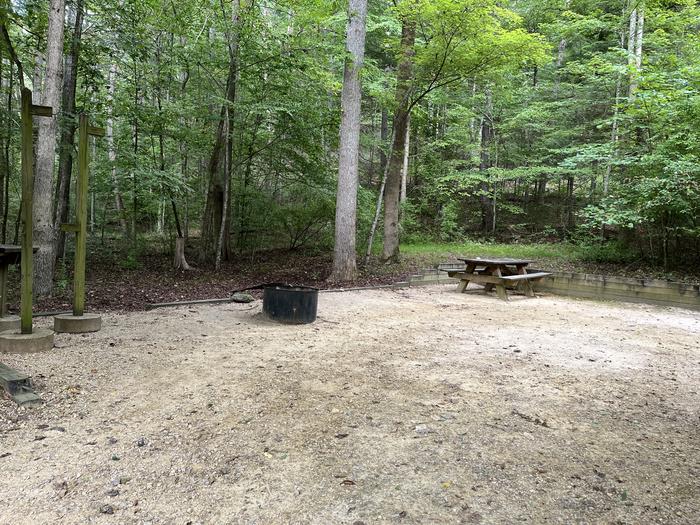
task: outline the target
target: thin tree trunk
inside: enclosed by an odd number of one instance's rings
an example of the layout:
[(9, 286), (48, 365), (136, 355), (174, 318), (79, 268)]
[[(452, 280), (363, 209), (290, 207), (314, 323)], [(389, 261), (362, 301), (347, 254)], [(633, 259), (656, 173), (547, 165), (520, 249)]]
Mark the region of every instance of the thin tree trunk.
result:
[(33, 213), (35, 232), (34, 239), (38, 249), (34, 259), (35, 278), (34, 289), (37, 296), (49, 296), (52, 292), (55, 260), (56, 240), (54, 227), (53, 202), (55, 193), (54, 188), (54, 166), (56, 154), (57, 124), (61, 98), (65, 4), (64, 0), (50, 0), (47, 35), (46, 70), (42, 104), (53, 108), (53, 117), (39, 118), (37, 146), (37, 155), (34, 191)]
[(10, 70), (8, 86), (7, 105), (6, 140), (4, 146), (5, 150), (4, 154), (5, 168), (5, 177), (3, 187), (3, 203), (2, 226), (2, 243), (7, 243), (7, 230), (9, 210), (9, 183), (11, 167), (10, 157), (11, 155), (10, 140), (12, 129), (12, 119), (8, 117), (12, 115), (13, 85), (12, 66)]
[[(238, 74), (237, 59), (237, 43), (235, 39), (238, 29), (238, 18), (235, 19), (236, 24), (233, 28), (233, 36), (229, 46), (229, 68), (226, 87), (226, 102), (221, 106), (217, 131), (208, 166), (208, 181), (205, 206), (202, 221), (202, 246), (200, 258), (202, 262), (208, 261), (215, 263), (219, 252), (218, 240), (222, 237), (220, 229), (222, 225), (228, 230), (228, 225), (224, 208), (224, 195), (225, 185), (222, 175), (222, 149), (224, 152), (225, 164), (230, 160), (225, 158), (229, 135), (232, 131), (228, 131), (228, 118), (227, 108), (234, 105), (235, 101)], [(227, 259), (229, 254), (228, 232), (224, 230), (221, 248), (221, 257)], [(235, 12), (235, 7), (239, 4), (237, 0), (233, 3)]]
[[(480, 170), (482, 174), (488, 170), (491, 166), (491, 144), (493, 137), (492, 112), (492, 97), (490, 89), (487, 89), (486, 96), (486, 105), (482, 121), (481, 132), (480, 155)], [(481, 227), (482, 231), (487, 232), (493, 228), (493, 203), (490, 194), (489, 181), (483, 180), (479, 186), (480, 193), (479, 197), (481, 209)]]
[(373, 107), (372, 115), (370, 131), (372, 138), (372, 144), (370, 148), (369, 154), (367, 174), (366, 185), (368, 188), (372, 186), (374, 178), (375, 170), (375, 156), (377, 147), (376, 146), (376, 124), (375, 120), (376, 114)]
[[(183, 186), (187, 186), (188, 171), (189, 153), (187, 141), (181, 141), (179, 145), (181, 160), (181, 174)], [(184, 247), (186, 246), (189, 234), (189, 216), (188, 193), (186, 190), (184, 197), (184, 230), (181, 235), (184, 239), (183, 246), (183, 259), (184, 257)], [(186, 69), (182, 72), (179, 79), (181, 84), (181, 96), (184, 98), (186, 91), (186, 87), (190, 77), (189, 64), (186, 63)], [(187, 120), (184, 116), (180, 118), (180, 123), (184, 130), (187, 126)], [(181, 37), (180, 42), (184, 48), (186, 41), (185, 37)], [(174, 208), (174, 214), (177, 212)]]
[[(622, 73), (618, 73), (616, 84), (611, 135), (611, 151), (603, 178), (603, 195), (607, 196), (609, 192), (610, 180), (613, 164), (617, 154), (617, 146), (619, 138), (619, 107), (622, 94)], [(620, 30), (620, 47), (624, 50), (625, 40), (625, 35), (624, 30)]]
[[(383, 173), (375, 208), (375, 212), (368, 239), (365, 257), (365, 265), (369, 262), (371, 255), (374, 240), (380, 217), (388, 173), (389, 164), (387, 162)], [(393, 144), (395, 129), (392, 133), (391, 142)]]
[[(136, 249), (137, 239), (137, 227), (138, 205), (138, 198), (136, 172), (135, 166), (132, 166), (131, 180), (132, 204), (131, 227), (131, 237), (132, 247)], [(132, 143), (134, 159), (138, 159), (139, 139), (139, 122), (136, 111), (132, 123)], [(140, 79), (138, 73), (138, 66), (135, 59), (132, 58), (134, 70), (134, 109), (138, 110), (140, 99)]]
[[(556, 66), (556, 70), (554, 80), (554, 96), (558, 95), (560, 80), (560, 71), (564, 63), (566, 54), (566, 50), (568, 43), (566, 38), (562, 37), (559, 42), (557, 55)], [(570, 0), (565, 0), (565, 9), (568, 10), (570, 5)]]
[(346, 49), (349, 54), (345, 61), (343, 90), (341, 100), (342, 114), (340, 132), (339, 167), (335, 222), (335, 240), (333, 266), (331, 281), (351, 281), (355, 279), (357, 271), (356, 260), (356, 234), (357, 196), (359, 180), (359, 156), (361, 117), (361, 81), (360, 74), (364, 62), (367, 8), (367, 0), (349, 0)]
[(114, 139), (114, 119), (113, 115), (114, 109), (114, 98), (117, 68), (116, 64), (111, 64), (108, 77), (108, 115), (106, 123), (106, 139), (108, 150), (108, 157), (110, 166), (111, 178), (115, 207), (118, 217), (121, 230), (125, 239), (128, 235), (128, 226), (125, 214), (123, 200), (117, 175), (116, 162), (117, 157)]
[[(11, 121), (10, 113), (9, 111), (0, 117), (0, 150), (0, 216), (5, 216), (5, 182), (9, 177), (10, 172), (9, 165), (9, 145), (11, 134), (8, 126), (5, 125), (5, 121)], [(4, 72), (4, 58), (2, 50), (0, 50), (0, 96), (2, 93)], [(4, 243), (5, 234), (4, 225), (1, 225), (0, 230), (1, 243)], [(12, 64), (10, 61), (10, 70), (8, 76), (10, 80), (12, 76)]]
[(394, 118), (393, 144), (390, 152), (384, 197), (384, 238), (382, 259), (387, 262), (397, 262), (399, 257), (400, 191), (404, 148), (411, 104), (411, 82), (413, 75), (413, 63), (416, 26), (414, 19), (407, 18), (403, 20), (401, 44), (402, 56), (399, 66), (396, 93), (396, 108)]
[(567, 209), (566, 214), (566, 226), (569, 231), (573, 230), (575, 226), (575, 220), (574, 211), (575, 207), (574, 190), (574, 177), (570, 175), (567, 179), (567, 194), (566, 205)]
[(215, 268), (219, 269), (222, 259), (228, 260), (230, 256), (229, 230), (230, 222), (229, 212), (230, 208), (230, 181), (232, 176), (233, 160), (233, 139), (235, 116), (235, 107), (238, 78), (238, 58), (239, 46), (240, 12), (241, 4), (240, 0), (233, 0), (232, 5), (231, 32), (228, 36), (229, 44), (229, 75), (227, 85), (227, 101), (223, 107), (220, 129), (225, 130), (226, 144), (223, 182), (220, 195), (220, 201), (216, 203), (216, 207), (220, 207), (220, 216), (214, 220), (212, 234), (216, 231), (214, 256)]
[(619, 107), (622, 84), (621, 76), (618, 76), (616, 86), (615, 101), (611, 133), (611, 153), (607, 164), (603, 182), (603, 195), (607, 196), (609, 192), (610, 178), (615, 157), (616, 157), (619, 131), (618, 132), (619, 124)]
[(545, 201), (547, 182), (548, 184), (548, 179), (547, 175), (541, 175), (539, 179), (536, 184), (537, 188), (536, 192), (537, 202), (539, 205), (543, 205)]
[(231, 112), (234, 110), (226, 107), (226, 119), (227, 123), (226, 128), (227, 144), (225, 153), (224, 172), (224, 181), (222, 211), (216, 247), (215, 270), (219, 271), (221, 265), (225, 236), (228, 235), (228, 218), (230, 187), (232, 162), (231, 157), (233, 152), (232, 143), (232, 131), (233, 118)]
[(638, 87), (638, 82), (642, 64), (643, 35), (644, 27), (644, 5), (641, 3), (632, 9), (630, 16), (628, 43), (628, 63), (630, 71), (628, 91), (628, 97), (630, 102), (634, 100), (635, 94)]
[(387, 146), (391, 148), (391, 144), (387, 144), (388, 134), (389, 136), (388, 125), (388, 112), (386, 108), (382, 108), (381, 112), (380, 135), (380, 146), (379, 150), (380, 158), (380, 171), (383, 175), (385, 173), (388, 159), (386, 150)]
[[(224, 148), (226, 125), (226, 109), (225, 105), (221, 107), (220, 116), (214, 143), (207, 168), (209, 181), (207, 188), (205, 206), (202, 221), (202, 239), (201, 262), (209, 261), (214, 262), (216, 255), (216, 239), (218, 239), (218, 225), (221, 221), (221, 210), (223, 203), (221, 172), (221, 153)], [(229, 82), (231, 81), (229, 68)]]
[(64, 126), (61, 132), (59, 151), (58, 190), (56, 211), (54, 222), (57, 238), (56, 257), (63, 257), (66, 233), (59, 227), (68, 221), (68, 217), (70, 197), (70, 183), (72, 174), (73, 156), (73, 149), (76, 124), (75, 106), (77, 67), (79, 56), (82, 31), (83, 11), (83, 0), (77, 0), (74, 15), (74, 20), (70, 51), (65, 61), (65, 76), (62, 95), (63, 101), (62, 105)]
[(410, 115), (409, 120), (406, 127), (406, 131), (404, 149), (403, 161), (401, 177), (401, 187), (400, 202), (402, 203), (406, 201), (407, 195), (407, 186), (409, 165), (410, 143), (410, 135), (411, 131), (410, 120)]

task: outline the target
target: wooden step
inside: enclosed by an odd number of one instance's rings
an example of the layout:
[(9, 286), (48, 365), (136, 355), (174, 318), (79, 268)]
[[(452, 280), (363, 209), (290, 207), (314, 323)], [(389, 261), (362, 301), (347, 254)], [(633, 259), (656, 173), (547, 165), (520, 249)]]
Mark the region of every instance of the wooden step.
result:
[(0, 363), (0, 388), (6, 391), (9, 396), (17, 403), (21, 405), (30, 404), (41, 402), (41, 398), (33, 391), (30, 378), (25, 374)]

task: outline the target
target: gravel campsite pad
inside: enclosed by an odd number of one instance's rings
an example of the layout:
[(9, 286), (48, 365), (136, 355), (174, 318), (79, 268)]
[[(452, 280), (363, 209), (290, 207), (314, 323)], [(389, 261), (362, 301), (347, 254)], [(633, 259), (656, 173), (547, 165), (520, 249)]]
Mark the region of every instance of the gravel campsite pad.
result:
[(508, 303), (478, 294), (457, 294), (451, 286), (413, 289), (320, 294), (318, 322), (303, 326), (282, 326), (262, 319), (260, 303), (174, 308), (104, 317), (104, 330), (92, 335), (57, 335), (55, 351), (37, 356), (0, 355), (1, 362), (31, 374), (44, 405), (21, 409), (5, 398), (0, 401), (0, 523), (367, 523), (697, 523), (700, 509), (700, 315), (684, 310), (543, 297), (530, 300), (516, 296)]

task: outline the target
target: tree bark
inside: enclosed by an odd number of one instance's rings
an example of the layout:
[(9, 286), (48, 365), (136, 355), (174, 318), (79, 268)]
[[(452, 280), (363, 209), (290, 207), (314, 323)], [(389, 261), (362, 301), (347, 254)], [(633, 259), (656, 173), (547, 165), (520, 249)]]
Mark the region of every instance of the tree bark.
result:
[(42, 104), (53, 108), (53, 117), (46, 117), (39, 119), (37, 146), (37, 155), (34, 188), (33, 214), (35, 231), (34, 239), (38, 249), (34, 259), (35, 278), (34, 289), (37, 296), (47, 296), (52, 293), (55, 262), (56, 238), (54, 227), (53, 203), (54, 199), (54, 168), (56, 153), (56, 141), (57, 123), (60, 106), (62, 79), (62, 68), (65, 8), (65, 0), (50, 0), (47, 35), (46, 68)]
[(341, 101), (342, 113), (340, 131), (339, 168), (336, 205), (334, 258), (331, 281), (351, 281), (355, 279), (357, 271), (356, 260), (356, 234), (357, 196), (359, 180), (359, 156), (361, 113), (361, 84), (360, 73), (364, 63), (367, 9), (367, 0), (349, 0), (346, 49), (348, 54), (344, 68), (344, 80)]
[(83, 10), (83, 0), (77, 0), (74, 14), (73, 29), (70, 50), (65, 61), (65, 72), (62, 97), (63, 128), (61, 134), (59, 149), (59, 160), (57, 206), (54, 222), (57, 238), (57, 245), (56, 254), (57, 258), (63, 257), (65, 242), (65, 232), (59, 227), (68, 220), (68, 216), (70, 197), (70, 183), (72, 174), (73, 156), (73, 149), (76, 124), (75, 105), (77, 70), (82, 32)]
[(386, 185), (384, 193), (384, 237), (382, 259), (386, 262), (398, 262), (399, 254), (399, 236), (401, 175), (405, 143), (411, 104), (411, 83), (413, 75), (413, 62), (416, 31), (416, 24), (414, 20), (407, 18), (403, 20), (401, 41), (402, 57), (398, 70), (396, 94), (396, 108), (394, 116), (394, 123), (393, 142), (389, 158)]

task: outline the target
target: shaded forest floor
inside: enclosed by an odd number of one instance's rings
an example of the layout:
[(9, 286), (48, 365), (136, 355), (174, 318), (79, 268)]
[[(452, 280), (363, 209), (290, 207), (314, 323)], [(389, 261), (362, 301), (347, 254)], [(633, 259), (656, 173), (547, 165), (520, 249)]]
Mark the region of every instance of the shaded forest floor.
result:
[[(233, 261), (225, 261), (218, 273), (210, 267), (198, 266), (192, 255), (196, 251), (188, 249), (189, 259), (194, 268), (189, 271), (177, 271), (172, 268), (171, 254), (154, 245), (150, 250), (144, 250), (137, 259), (125, 258), (123, 254), (102, 248), (90, 250), (88, 263), (87, 290), (88, 309), (94, 311), (136, 311), (145, 309), (148, 303), (225, 298), (238, 290), (265, 283), (302, 284), (321, 288), (360, 287), (384, 285), (402, 281), (415, 272), (448, 261), (455, 261), (458, 255), (527, 257), (534, 260), (533, 266), (545, 270), (623, 276), (648, 279), (667, 279), (683, 282), (700, 283), (700, 271), (668, 274), (661, 269), (638, 261), (623, 264), (591, 262), (579, 259), (575, 253), (568, 254), (565, 245), (474, 245), (450, 245), (406, 246), (400, 265), (385, 265), (374, 259), (367, 265), (361, 264), (359, 278), (353, 284), (328, 282), (332, 264), (332, 253), (312, 253), (302, 250), (279, 250), (239, 256)], [(63, 310), (69, 310), (72, 303), (72, 270), (70, 262), (68, 268), (58, 267), (54, 297), (40, 299), (34, 307), (37, 312)], [(18, 270), (13, 268), (10, 273), (10, 310), (18, 310)]]

